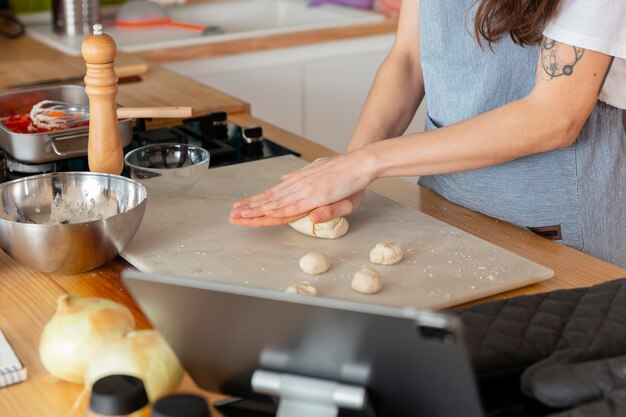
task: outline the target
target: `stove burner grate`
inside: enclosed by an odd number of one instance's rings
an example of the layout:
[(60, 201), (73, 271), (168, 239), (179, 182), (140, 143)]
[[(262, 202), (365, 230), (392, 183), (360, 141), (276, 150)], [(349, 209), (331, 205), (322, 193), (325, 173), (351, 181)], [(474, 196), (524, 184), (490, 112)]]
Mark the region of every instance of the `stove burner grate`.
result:
[[(225, 112), (214, 112), (206, 115), (183, 120), (182, 124), (172, 127), (149, 129), (145, 129), (145, 120), (137, 119), (136, 127), (131, 144), (124, 149), (125, 153), (133, 149), (150, 144), (161, 143), (182, 143), (200, 146), (208, 150), (210, 154), (210, 161), (209, 168), (233, 164), (287, 154), (299, 155), (263, 137), (262, 129), (257, 126), (243, 127), (227, 121), (227, 116)], [(28, 164), (19, 161), (0, 149), (0, 182), (22, 178), (26, 176), (52, 172), (79, 171), (88, 171), (88, 161), (86, 156), (54, 161), (41, 164)], [(121, 175), (129, 176), (129, 170), (125, 168)]]

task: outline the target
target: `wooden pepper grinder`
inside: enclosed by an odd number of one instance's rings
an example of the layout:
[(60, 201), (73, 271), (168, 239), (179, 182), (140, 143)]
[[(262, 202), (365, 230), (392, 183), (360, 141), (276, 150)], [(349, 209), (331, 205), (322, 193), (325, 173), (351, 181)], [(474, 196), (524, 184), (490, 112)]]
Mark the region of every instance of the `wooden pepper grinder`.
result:
[(84, 40), (81, 47), (82, 56), (86, 62), (85, 91), (89, 98), (90, 109), (88, 147), (88, 162), (90, 171), (114, 174), (121, 174), (124, 165), (123, 158), (123, 150), (116, 111), (116, 96), (118, 89), (117, 83), (118, 79), (114, 69), (114, 61), (117, 50), (115, 42), (112, 37), (103, 33), (101, 24), (95, 24), (93, 35), (88, 35)]

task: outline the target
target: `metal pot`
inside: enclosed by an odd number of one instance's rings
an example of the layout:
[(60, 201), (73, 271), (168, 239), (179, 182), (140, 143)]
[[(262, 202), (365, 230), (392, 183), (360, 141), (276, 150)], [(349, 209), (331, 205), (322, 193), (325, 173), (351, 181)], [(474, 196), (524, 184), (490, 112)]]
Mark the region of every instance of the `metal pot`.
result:
[[(0, 147), (17, 160), (29, 164), (37, 164), (87, 155), (88, 131), (88, 126), (65, 129), (57, 131), (27, 134), (22, 134), (11, 131), (0, 122)], [(6, 117), (30, 113), (32, 106), (43, 100), (55, 100), (79, 104), (88, 104), (88, 98), (82, 86), (69, 84), (32, 89), (14, 90), (0, 94), (0, 120)], [(119, 120), (119, 128), (123, 146), (130, 144), (132, 140), (132, 119)]]

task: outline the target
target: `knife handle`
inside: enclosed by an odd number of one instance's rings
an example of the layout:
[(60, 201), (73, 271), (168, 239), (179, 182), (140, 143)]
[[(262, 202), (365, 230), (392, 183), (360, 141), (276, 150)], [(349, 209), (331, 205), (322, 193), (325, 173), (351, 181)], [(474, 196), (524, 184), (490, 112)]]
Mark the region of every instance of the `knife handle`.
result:
[(123, 65), (115, 67), (115, 71), (118, 78), (123, 78), (143, 75), (147, 73), (149, 69), (148, 63), (139, 63), (137, 64)]
[(192, 116), (192, 107), (121, 107), (117, 109), (117, 117), (121, 119), (126, 118), (184, 118)]

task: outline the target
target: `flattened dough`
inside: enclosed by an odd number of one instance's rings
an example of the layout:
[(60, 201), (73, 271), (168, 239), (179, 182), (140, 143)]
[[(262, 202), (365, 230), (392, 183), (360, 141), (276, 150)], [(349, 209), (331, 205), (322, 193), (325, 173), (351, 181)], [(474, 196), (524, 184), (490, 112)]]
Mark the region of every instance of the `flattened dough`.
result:
[(320, 238), (335, 239), (341, 237), (347, 233), (349, 226), (347, 220), (343, 217), (336, 218), (328, 222), (315, 224), (312, 223), (308, 215), (289, 224), (292, 228), (301, 233), (311, 236)]
[(317, 292), (316, 288), (307, 281), (303, 281), (298, 283), (290, 285), (285, 291), (285, 293), (292, 294), (301, 295), (316, 296)]

